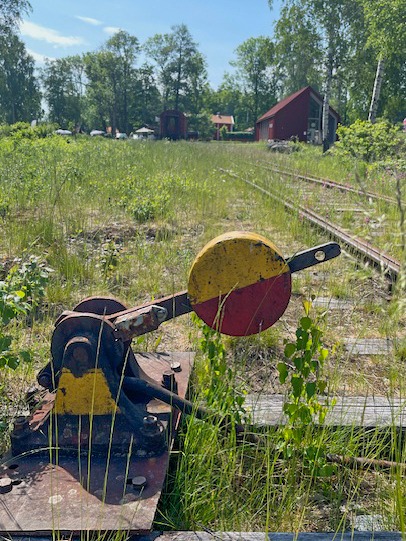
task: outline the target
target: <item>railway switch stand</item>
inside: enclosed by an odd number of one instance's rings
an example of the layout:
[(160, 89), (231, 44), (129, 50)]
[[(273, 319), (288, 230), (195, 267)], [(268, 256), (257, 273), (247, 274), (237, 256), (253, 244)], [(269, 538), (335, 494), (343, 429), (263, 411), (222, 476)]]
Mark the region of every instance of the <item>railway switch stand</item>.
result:
[(115, 299), (95, 297), (85, 299), (71, 310), (63, 312), (56, 322), (51, 341), (51, 360), (36, 376), (41, 389), (39, 401), (30, 399), (31, 409), (28, 415), (16, 418), (11, 437), (11, 450), (0, 465), (0, 532), (21, 535), (48, 535), (53, 532), (114, 531), (123, 529), (136, 534), (150, 530), (167, 469), (170, 451), (181, 412), (203, 418), (208, 415), (206, 410), (191, 403), (185, 398), (193, 357), (192, 353), (135, 354), (131, 347), (132, 338), (153, 331), (166, 321), (193, 311), (209, 326), (228, 335), (243, 336), (259, 333), (274, 324), (284, 313), (291, 295), (291, 274), (340, 255), (340, 247), (332, 242), (311, 248), (285, 259), (274, 244), (260, 235), (244, 232), (230, 232), (215, 238), (200, 251), (191, 267), (187, 290), (129, 309)]

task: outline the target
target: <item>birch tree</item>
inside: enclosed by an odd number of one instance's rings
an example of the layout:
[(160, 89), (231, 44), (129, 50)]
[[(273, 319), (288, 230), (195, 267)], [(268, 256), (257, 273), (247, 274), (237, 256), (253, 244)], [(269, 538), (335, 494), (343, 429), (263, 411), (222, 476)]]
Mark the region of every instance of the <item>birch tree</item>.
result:
[(31, 6), (28, 0), (0, 0), (0, 32), (8, 31), (6, 29), (15, 29), (15, 27), (21, 19), (23, 14), (27, 13), (31, 10)]
[(377, 59), (377, 65), (369, 111), (368, 119), (373, 123), (375, 122), (381, 90), (385, 72), (385, 67), (389, 58), (396, 55), (405, 61), (406, 55), (406, 0), (359, 0), (364, 11), (364, 15), (369, 31), (369, 37), (368, 41), (376, 53)]
[[(346, 59), (348, 48), (348, 41), (351, 23), (356, 17), (360, 7), (352, 0), (285, 0), (284, 4), (285, 8), (301, 10), (303, 17), (303, 26), (306, 22), (313, 33), (314, 40), (319, 46), (319, 53), (321, 57), (322, 69), (323, 102), (322, 125), (323, 148), (327, 149), (329, 145), (328, 140), (328, 128), (329, 110), (333, 81), (335, 75)], [(302, 53), (308, 55), (308, 49)]]
[(292, 5), (286, 5), (282, 7), (280, 16), (275, 26), (275, 55), (278, 73), (281, 83), (281, 92), (283, 96), (291, 94), (303, 87), (310, 85), (319, 90), (321, 83), (321, 71), (322, 57), (321, 40), (315, 20), (306, 16), (306, 11), (303, 6), (296, 4)]

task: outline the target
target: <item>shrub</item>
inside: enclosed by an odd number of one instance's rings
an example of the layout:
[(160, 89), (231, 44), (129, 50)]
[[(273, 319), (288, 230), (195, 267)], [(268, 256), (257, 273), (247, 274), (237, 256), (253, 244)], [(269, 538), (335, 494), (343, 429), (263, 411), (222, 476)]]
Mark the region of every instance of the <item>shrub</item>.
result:
[(0, 125), (0, 138), (3, 137), (21, 138), (36, 139), (46, 137), (54, 132), (57, 126), (54, 124), (46, 123), (32, 126), (28, 123), (24, 122), (19, 122), (14, 124), (8, 124)]
[(348, 127), (342, 126), (338, 126), (337, 133), (339, 140), (335, 145), (332, 152), (339, 156), (350, 156), (364, 161), (368, 163), (387, 159), (390, 157), (395, 157), (399, 152), (404, 143), (401, 136), (399, 128), (383, 120), (373, 124), (368, 121), (358, 120)]
[(243, 142), (254, 141), (254, 133), (250, 132), (228, 132), (224, 134), (224, 140), (229, 141), (241, 141)]
[(28, 260), (23, 262), (19, 261), (11, 268), (4, 280), (0, 281), (0, 369), (6, 367), (14, 369), (18, 366), (21, 360), (30, 361), (30, 355), (28, 351), (21, 351), (15, 352), (12, 346), (13, 338), (7, 331), (7, 326), (14, 320), (22, 319), (38, 306), (45, 294), (45, 289), (49, 276), (52, 271), (41, 260), (34, 256), (30, 256)]

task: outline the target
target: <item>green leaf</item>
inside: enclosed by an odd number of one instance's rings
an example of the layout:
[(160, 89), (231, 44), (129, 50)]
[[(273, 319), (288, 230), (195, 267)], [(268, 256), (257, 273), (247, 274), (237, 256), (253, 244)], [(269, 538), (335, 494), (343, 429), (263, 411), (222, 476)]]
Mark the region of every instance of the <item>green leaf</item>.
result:
[(287, 343), (285, 347), (284, 352), (285, 357), (289, 358), (293, 356), (293, 355), (296, 351), (296, 345), (292, 343)]
[(320, 393), (324, 393), (325, 390), (327, 386), (327, 382), (325, 381), (318, 381), (317, 384), (319, 392)]
[(305, 330), (309, 330), (312, 324), (312, 319), (308, 317), (304, 317), (300, 319), (300, 326)]
[(6, 362), (9, 367), (14, 370), (18, 367), (19, 363), (19, 359), (15, 355), (9, 354), (6, 358)]
[(29, 351), (25, 350), (19, 352), (19, 355), (24, 362), (31, 362), (32, 358), (31, 354)]
[(306, 316), (308, 316), (310, 312), (312, 305), (311, 301), (307, 300), (304, 300), (303, 303), (303, 305)]
[(300, 376), (294, 375), (293, 377), (292, 375), (291, 383), (293, 391), (293, 396), (296, 398), (300, 397), (303, 389), (303, 380)]
[(321, 362), (325, 361), (325, 360), (328, 356), (329, 352), (328, 349), (324, 348), (322, 348), (319, 355), (319, 358)]
[(302, 371), (303, 369), (303, 358), (299, 357), (295, 359), (294, 360), (294, 364), (298, 371)]
[(310, 382), (306, 384), (306, 393), (308, 398), (312, 398), (315, 394), (316, 392), (317, 386), (316, 382)]
[(336, 467), (332, 464), (324, 464), (324, 465), (320, 467), (318, 471), (318, 475), (321, 477), (331, 477), (335, 472)]
[(11, 344), (12, 340), (13, 339), (9, 336), (0, 335), (0, 353), (8, 350)]
[(279, 380), (281, 384), (285, 383), (286, 380), (288, 376), (288, 370), (286, 364), (282, 362), (281, 362), (277, 364), (277, 369), (279, 373)]

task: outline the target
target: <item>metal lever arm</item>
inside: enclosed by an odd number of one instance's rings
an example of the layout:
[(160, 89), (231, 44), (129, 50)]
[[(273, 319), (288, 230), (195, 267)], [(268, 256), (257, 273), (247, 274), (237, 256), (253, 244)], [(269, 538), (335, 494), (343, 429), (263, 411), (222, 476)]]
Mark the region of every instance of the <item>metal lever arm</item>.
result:
[(137, 396), (141, 394), (148, 397), (157, 399), (188, 415), (194, 414), (197, 418), (202, 419), (209, 417), (210, 412), (204, 408), (196, 405), (189, 401), (180, 397), (175, 393), (158, 385), (139, 378), (131, 377), (124, 377), (123, 382), (123, 388), (127, 395), (133, 393)]
[(340, 255), (341, 251), (340, 246), (334, 242), (330, 242), (325, 244), (324, 244), (302, 251), (287, 259), (288, 264), (291, 273), (297, 272), (304, 269), (330, 260)]
[[(194, 415), (196, 418), (204, 420), (218, 420), (218, 416), (213, 412), (201, 406), (197, 406), (191, 402), (178, 396), (178, 395), (160, 386), (138, 378), (130, 377), (124, 377), (123, 384), (123, 388), (126, 393), (134, 393), (138, 396), (141, 394), (147, 397), (158, 399), (187, 415)], [(238, 434), (246, 433), (246, 427), (240, 424), (235, 424), (235, 429)], [(227, 417), (222, 420), (222, 426), (226, 427), (230, 425), (231, 420)], [(256, 441), (255, 435), (250, 435), (246, 441)]]
[[(108, 318), (113, 324), (117, 323), (118, 318), (146, 310), (154, 306), (164, 308), (167, 312), (165, 322), (176, 317), (194, 311), (190, 303), (187, 291), (182, 291), (173, 295), (152, 301), (138, 307), (130, 309), (110, 315)], [(340, 255), (341, 251), (340, 246), (334, 242), (329, 242), (303, 251), (296, 254), (290, 258), (286, 258), (291, 273), (297, 272), (304, 269), (330, 260)]]

